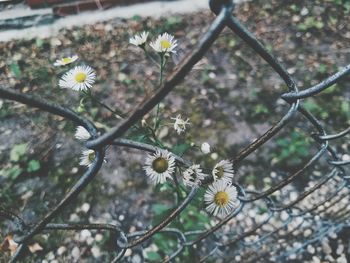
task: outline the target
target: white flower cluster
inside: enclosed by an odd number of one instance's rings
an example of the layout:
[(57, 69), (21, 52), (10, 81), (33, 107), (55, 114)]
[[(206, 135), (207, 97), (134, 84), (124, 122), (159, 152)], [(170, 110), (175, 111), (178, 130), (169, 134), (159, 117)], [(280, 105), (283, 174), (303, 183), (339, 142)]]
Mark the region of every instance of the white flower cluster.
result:
[[(88, 65), (78, 65), (71, 69), (62, 76), (58, 84), (60, 88), (71, 89), (77, 91), (89, 91), (94, 83), (95, 83), (96, 75), (95, 71)], [(95, 151), (91, 150), (84, 150), (80, 159), (80, 165), (90, 167), (93, 162), (95, 158)], [(75, 136), (78, 140), (83, 141), (89, 140), (91, 136), (89, 132), (83, 126), (78, 126), (76, 130)], [(56, 60), (53, 66), (65, 66), (70, 64), (78, 60), (78, 56), (76, 55), (70, 57), (66, 57)]]
[[(236, 187), (232, 185), (232, 180), (234, 175), (233, 170), (232, 163), (226, 159), (216, 164), (212, 172), (214, 183), (209, 186), (205, 194), (204, 199), (206, 206), (206, 210), (213, 215), (222, 217), (231, 213), (234, 209), (238, 207), (239, 202), (237, 198), (238, 194)], [(144, 167), (146, 174), (154, 184), (160, 184), (165, 183), (167, 179), (172, 179), (172, 176), (175, 170), (175, 158), (166, 150), (158, 150), (153, 154), (148, 154)], [(199, 164), (192, 165), (183, 172), (183, 182), (185, 186), (193, 187), (199, 185), (200, 185), (205, 176)]]
[(146, 173), (154, 184), (162, 184), (166, 182), (167, 178), (172, 179), (172, 175), (175, 169), (175, 158), (166, 150), (158, 150), (153, 154), (149, 154), (146, 159), (145, 166), (144, 164), (144, 169)]
[[(62, 88), (66, 88), (71, 89), (77, 91), (85, 91), (91, 88), (95, 81), (96, 75), (94, 71), (90, 66), (84, 65), (79, 65), (81, 66), (76, 66), (72, 69), (65, 73), (62, 77), (59, 82), (59, 86)], [(70, 64), (78, 60), (78, 56), (76, 55), (69, 57), (64, 57), (55, 61), (54, 66), (65, 66)]]
[[(176, 53), (175, 49), (177, 46), (177, 40), (175, 40), (173, 36), (165, 32), (165, 33), (159, 35), (154, 41), (150, 42), (150, 46), (154, 49), (154, 51), (163, 55), (168, 55), (171, 53)], [(135, 35), (129, 39), (129, 43), (142, 48), (142, 49), (146, 49), (145, 48), (149, 34), (149, 32), (144, 32)]]
[(212, 174), (214, 182), (209, 186), (205, 194), (204, 200), (207, 206), (206, 209), (207, 211), (215, 216), (223, 217), (230, 214), (238, 207), (239, 203), (237, 198), (238, 192), (236, 188), (232, 183), (234, 175), (233, 165), (231, 161), (227, 160), (222, 160), (213, 167)]
[(90, 89), (94, 83), (95, 82), (96, 74), (93, 69), (89, 66), (85, 65), (81, 66), (77, 66), (69, 71), (63, 75), (59, 82), (59, 86), (62, 88), (66, 88), (71, 89), (77, 91), (86, 91)]
[(190, 124), (188, 117), (186, 120), (184, 118), (183, 120), (180, 114), (175, 117), (177, 118), (172, 118), (170, 119), (174, 120), (173, 126), (175, 130), (179, 135), (183, 133), (186, 129), (186, 126)]

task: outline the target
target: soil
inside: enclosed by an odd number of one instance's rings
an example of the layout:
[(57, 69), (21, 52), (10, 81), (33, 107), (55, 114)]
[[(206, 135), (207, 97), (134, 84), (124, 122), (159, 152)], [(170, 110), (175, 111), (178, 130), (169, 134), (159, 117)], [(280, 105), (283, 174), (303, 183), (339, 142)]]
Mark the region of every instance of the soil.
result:
[[(166, 72), (171, 72), (178, 60), (191, 50), (214, 18), (213, 14), (208, 11), (157, 19), (149, 18), (118, 19), (70, 29), (62, 29), (57, 36), (43, 39), (12, 41), (0, 44), (0, 82), (1, 86), (41, 97), (79, 111), (80, 96), (76, 92), (59, 88), (57, 82), (66, 69), (51, 66), (56, 59), (66, 55), (78, 54), (81, 63), (86, 63), (97, 71), (97, 82), (93, 89), (93, 94), (110, 107), (122, 109), (127, 114), (138, 104), (148, 98), (157, 85), (159, 74), (158, 68), (149, 61), (141, 50), (128, 44), (129, 37), (138, 32), (148, 29), (153, 39), (161, 32), (170, 32), (179, 42), (178, 57), (169, 60)], [(161, 104), (161, 116), (164, 121), (158, 136), (169, 146), (189, 142), (199, 145), (208, 141), (215, 154), (204, 156), (195, 147), (186, 152), (185, 157), (203, 166), (207, 173), (218, 160), (231, 158), (265, 131), (288, 111), (289, 106), (278, 97), (288, 89), (277, 74), (243, 42), (226, 28), (208, 53), (186, 78)], [(83, 145), (74, 139), (74, 124), (63, 119), (10, 101), (0, 101), (0, 183), (2, 190), (0, 196), (1, 205), (14, 211), (28, 222), (34, 222), (60, 200), (85, 169), (78, 165)], [(283, 64), (297, 81), (300, 90), (314, 85), (350, 62), (350, 12), (334, 1), (273, 1), (256, 0), (238, 5), (234, 12), (239, 20), (261, 40)], [(124, 148), (109, 147), (107, 161), (92, 184), (57, 218), (54, 222), (80, 221), (116, 223), (129, 232), (145, 229), (153, 223), (154, 214), (153, 205), (159, 203), (166, 204), (173, 203), (173, 196), (167, 196), (149, 182), (143, 170), (145, 153)], [(301, 167), (304, 161), (312, 156), (320, 147), (309, 136), (316, 130), (302, 117), (298, 116), (273, 139), (242, 162), (236, 172), (236, 179), (245, 187), (254, 186), (258, 191), (266, 187), (264, 179), (276, 174), (272, 181), (280, 179)], [(92, 232), (92, 241), (78, 233), (58, 231), (47, 235), (38, 236), (35, 240), (43, 247), (41, 251), (28, 255), (28, 262), (38, 262), (46, 258), (48, 262), (107, 262), (113, 250), (113, 242), (105, 236), (103, 242), (97, 239), (98, 232)], [(326, 92), (305, 101), (306, 106), (318, 117), (328, 133), (336, 133), (349, 126), (350, 84), (348, 76)], [(22, 143), (28, 143), (27, 151), (28, 159), (40, 160), (41, 168), (35, 172), (23, 172), (16, 180), (11, 180), (2, 173), (13, 164), (10, 160), (11, 148)], [(116, 125), (119, 121), (110, 112), (87, 100), (82, 114), (94, 122), (102, 131)], [(170, 120), (178, 114), (190, 119), (191, 125), (182, 136), (176, 135)], [(349, 141), (344, 138), (333, 143), (335, 148), (344, 159), (349, 153)], [(289, 145), (297, 141), (308, 146), (306, 152), (296, 153), (288, 146), (280, 147), (282, 140)], [(298, 193), (302, 192), (307, 182), (318, 177), (311, 174), (292, 184)], [(137, 262), (137, 258), (143, 255), (137, 247), (125, 257), (128, 262)], [(323, 174), (329, 167), (324, 157), (314, 169)], [(3, 223), (0, 234), (4, 235), (12, 229)], [(92, 246), (100, 248), (101, 254), (96, 257), (91, 250)], [(68, 252), (57, 254), (57, 247), (66, 247)], [(286, 148), (291, 157), (286, 159), (281, 158)], [(144, 118), (151, 123), (154, 113), (150, 113)], [(76, 246), (79, 250), (77, 258), (71, 253)], [(85, 203), (89, 205), (88, 211), (81, 209)], [(297, 139), (293, 140), (291, 134), (297, 134)]]

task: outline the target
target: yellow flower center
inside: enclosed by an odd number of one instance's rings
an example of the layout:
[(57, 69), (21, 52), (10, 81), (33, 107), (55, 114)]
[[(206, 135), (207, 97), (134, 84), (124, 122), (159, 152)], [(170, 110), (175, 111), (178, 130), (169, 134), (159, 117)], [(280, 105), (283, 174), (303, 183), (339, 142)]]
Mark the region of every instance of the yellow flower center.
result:
[(88, 154), (88, 158), (89, 162), (93, 162), (95, 158), (95, 152), (92, 152)]
[(227, 193), (223, 191), (220, 191), (215, 194), (214, 201), (216, 205), (222, 207), (227, 205), (229, 201), (229, 197)]
[(64, 63), (69, 63), (73, 60), (72, 59), (68, 57), (69, 58), (63, 58), (62, 61)]
[(221, 165), (220, 167), (217, 167), (216, 170), (216, 175), (218, 179), (219, 177), (219, 179), (223, 177), (224, 175), (224, 169)]
[(162, 49), (169, 49), (171, 47), (171, 43), (167, 40), (161, 40), (160, 42)]
[(168, 168), (168, 161), (165, 159), (161, 157), (160, 157), (156, 159), (155, 159), (152, 164), (152, 166), (153, 170), (157, 172), (157, 173), (161, 173), (165, 172)]
[(81, 72), (80, 72), (75, 75), (75, 79), (78, 83), (82, 83), (86, 80), (87, 76), (85, 73)]

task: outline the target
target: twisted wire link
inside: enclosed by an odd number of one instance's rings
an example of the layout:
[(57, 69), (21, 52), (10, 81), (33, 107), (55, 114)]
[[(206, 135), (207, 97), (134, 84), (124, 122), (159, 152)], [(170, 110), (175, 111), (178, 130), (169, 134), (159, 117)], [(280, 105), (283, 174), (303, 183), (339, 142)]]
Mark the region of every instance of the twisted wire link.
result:
[[(20, 245), (10, 262), (18, 262), (27, 243), (36, 235), (47, 231), (64, 230), (81, 230), (85, 229), (104, 230), (112, 232), (117, 241), (116, 256), (111, 262), (121, 262), (127, 249), (142, 245), (156, 234), (166, 233), (176, 237), (177, 245), (176, 250), (164, 258), (161, 262), (171, 262), (184, 251), (186, 247), (195, 247), (205, 240), (213, 240), (214, 246), (204, 250), (198, 262), (205, 262), (213, 256), (224, 252), (228, 249), (233, 257), (226, 260), (231, 260), (238, 256), (245, 257), (245, 262), (253, 262), (259, 259), (274, 260), (278, 262), (285, 260), (296, 254), (305, 253), (307, 247), (334, 233), (338, 232), (349, 225), (350, 210), (346, 201), (341, 208), (335, 209), (334, 205), (349, 197), (349, 177), (345, 168), (350, 162), (339, 157), (333, 145), (337, 139), (344, 138), (350, 134), (350, 127), (333, 134), (327, 134), (326, 129), (314, 115), (303, 107), (303, 100), (320, 93), (350, 74), (350, 65), (348, 65), (316, 85), (299, 91), (296, 82), (283, 66), (255, 37), (251, 32), (244, 27), (232, 13), (233, 7), (231, 0), (210, 0), (209, 5), (216, 17), (198, 43), (166, 79), (163, 84), (148, 100), (137, 106), (131, 114), (106, 133), (100, 134), (93, 123), (68, 108), (39, 98), (0, 87), (0, 98), (19, 102), (62, 117), (86, 128), (92, 137), (87, 141), (86, 147), (95, 150), (96, 156), (91, 166), (72, 187), (71, 189), (52, 210), (34, 224), (29, 225), (17, 215), (0, 207), (0, 216), (14, 224), (16, 233), (15, 240)], [(156, 152), (159, 147), (122, 138), (126, 132), (162, 100), (183, 80), (193, 67), (207, 52), (225, 27), (229, 28), (233, 33), (239, 37), (264, 60), (284, 81), (288, 90), (279, 97), (289, 104), (289, 109), (278, 121), (256, 139), (231, 158), (236, 171), (243, 160), (272, 139), (293, 120), (294, 116), (301, 115), (317, 131), (309, 135), (320, 149), (298, 170), (261, 192), (246, 189), (238, 183), (234, 183), (238, 190), (240, 203), (234, 211), (209, 229), (184, 232), (174, 227), (167, 227), (191, 202), (198, 193), (199, 188), (210, 184), (214, 179), (208, 175), (199, 186), (193, 186), (185, 200), (158, 224), (134, 233), (126, 233), (119, 226), (106, 223), (97, 224), (53, 223), (58, 214), (82, 192), (91, 182), (102, 166), (106, 147), (111, 145), (136, 149), (146, 152)], [(299, 194), (297, 198), (286, 203), (276, 197), (281, 192), (289, 192), (292, 188), (292, 183), (315, 167), (322, 157), (326, 157), (331, 170), (327, 174), (310, 181), (311, 185)], [(182, 157), (174, 155), (177, 164), (188, 168), (192, 163)], [(261, 215), (252, 218), (247, 211), (262, 209)], [(312, 229), (310, 236), (304, 237), (306, 229)], [(294, 247), (290, 244), (293, 240), (299, 240)], [(275, 242), (276, 246), (269, 246), (269, 242)], [(318, 198), (321, 192), (324, 198)]]

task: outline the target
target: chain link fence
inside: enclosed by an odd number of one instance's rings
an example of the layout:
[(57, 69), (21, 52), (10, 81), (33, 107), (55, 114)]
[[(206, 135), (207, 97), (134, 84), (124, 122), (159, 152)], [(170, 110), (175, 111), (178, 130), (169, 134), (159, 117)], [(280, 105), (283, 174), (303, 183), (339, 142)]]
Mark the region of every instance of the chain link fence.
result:
[[(338, 206), (334, 207), (349, 195), (347, 167), (350, 161), (341, 159), (338, 155), (335, 145), (338, 139), (348, 136), (350, 132), (350, 127), (336, 134), (328, 134), (326, 129), (316, 117), (303, 106), (303, 99), (313, 96), (327, 89), (350, 73), (350, 65), (316, 85), (299, 91), (296, 82), (277, 59), (232, 15), (233, 5), (230, 0), (210, 0), (210, 7), (216, 18), (194, 48), (177, 66), (166, 79), (162, 87), (155, 91), (149, 99), (137, 106), (131, 114), (106, 133), (101, 135), (93, 123), (67, 108), (32, 96), (19, 93), (12, 90), (0, 87), (0, 97), (22, 103), (65, 118), (87, 129), (92, 137), (86, 144), (87, 148), (95, 150), (95, 159), (93, 163), (66, 195), (49, 213), (32, 225), (25, 222), (17, 215), (0, 207), (0, 216), (13, 223), (16, 227), (15, 241), (20, 244), (10, 262), (16, 262), (20, 260), (27, 243), (36, 235), (51, 230), (78, 230), (89, 229), (110, 231), (117, 239), (117, 255), (112, 262), (121, 262), (127, 249), (145, 243), (158, 233), (166, 233), (177, 238), (177, 250), (162, 260), (170, 263), (188, 247), (208, 246), (200, 250), (201, 257), (200, 262), (210, 261), (213, 255), (222, 253), (221, 257), (227, 262), (239, 259), (245, 262), (261, 261), (266, 262), (273, 261), (282, 262), (295, 259), (297, 255), (303, 253), (309, 245), (319, 241), (328, 236), (338, 232), (348, 226), (350, 211), (347, 201)], [(315, 130), (310, 136), (318, 148), (317, 153), (305, 162), (301, 169), (274, 183), (269, 189), (259, 192), (246, 189), (238, 183), (233, 182), (239, 191), (240, 205), (230, 214), (208, 230), (184, 232), (175, 228), (166, 228), (170, 223), (181, 214), (198, 193), (200, 188), (212, 183), (212, 176), (207, 176), (201, 185), (194, 185), (184, 201), (158, 224), (141, 231), (130, 233), (113, 224), (85, 224), (69, 223), (59, 224), (53, 223), (61, 211), (76, 198), (93, 179), (103, 164), (106, 147), (113, 145), (120, 147), (127, 147), (153, 153), (158, 150), (155, 146), (121, 138), (131, 127), (138, 122), (171, 92), (186, 76), (197, 62), (201, 60), (218, 36), (227, 27), (239, 37), (270, 65), (273, 70), (282, 78), (288, 89), (280, 97), (290, 105), (288, 112), (262, 135), (231, 158), (235, 170), (239, 170), (240, 163), (271, 139), (290, 123), (296, 115), (302, 115)], [(312, 169), (322, 156), (327, 158), (329, 172), (312, 181), (304, 191), (294, 198), (282, 197), (278, 199), (274, 194), (278, 191), (282, 192)], [(257, 207), (263, 210), (260, 217), (255, 220), (248, 218), (247, 211)], [(175, 156), (176, 162), (180, 165), (187, 167), (192, 163), (179, 156)], [(225, 239), (220, 238), (225, 229)]]

